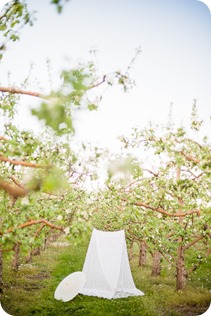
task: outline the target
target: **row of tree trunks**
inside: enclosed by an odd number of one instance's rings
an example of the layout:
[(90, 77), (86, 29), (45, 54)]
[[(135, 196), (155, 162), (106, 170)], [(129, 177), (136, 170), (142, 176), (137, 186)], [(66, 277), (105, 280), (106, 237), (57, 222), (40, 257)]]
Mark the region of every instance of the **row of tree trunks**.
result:
[(129, 260), (132, 260), (133, 256), (133, 250), (134, 240), (132, 240), (131, 242), (130, 240), (129, 250), (128, 255), (129, 253)]
[(61, 233), (57, 234), (54, 234), (49, 236), (45, 238), (42, 246), (29, 251), (26, 257), (25, 262), (28, 263), (32, 261), (33, 256), (40, 255), (41, 251), (45, 251), (46, 248), (49, 243), (54, 242), (59, 238), (60, 235), (61, 237)]
[(161, 272), (161, 253), (157, 250), (152, 254), (153, 262), (152, 267), (152, 271), (151, 275), (154, 276), (159, 276)]
[[(178, 241), (177, 255), (176, 270), (176, 289), (179, 290), (184, 290), (186, 286), (187, 278), (187, 273), (185, 267), (185, 260), (184, 255), (185, 249), (183, 245), (183, 237), (179, 236)], [(181, 167), (178, 167), (177, 170), (177, 176), (176, 174), (177, 179), (180, 179), (181, 177)], [(182, 228), (183, 224), (184, 216), (179, 218), (179, 223), (181, 226)], [(184, 202), (182, 199), (178, 198), (178, 201), (182, 208), (183, 204), (184, 206)]]
[[(178, 248), (177, 253), (176, 274), (176, 289), (179, 290), (184, 290), (186, 286), (187, 280), (187, 272), (185, 266), (185, 262), (184, 255), (185, 249), (183, 245), (179, 245)], [(159, 276), (161, 273), (161, 253), (157, 250), (155, 250), (152, 254), (152, 260), (153, 258), (152, 267), (152, 271), (151, 275), (154, 276)], [(146, 244), (144, 241), (140, 241), (139, 260), (139, 266), (145, 266), (147, 257)], [(178, 243), (182, 242), (182, 238), (179, 238)]]
[[(152, 271), (151, 275), (154, 276), (159, 276), (161, 272), (161, 253), (157, 250), (156, 250), (152, 253), (151, 253), (153, 260), (152, 267)], [(140, 242), (139, 257), (139, 266), (145, 266), (147, 261), (147, 246), (145, 242), (143, 241)]]
[(187, 280), (187, 272), (185, 266), (184, 252), (185, 252), (184, 246), (180, 245), (179, 247), (178, 245), (178, 252), (176, 268), (176, 289), (179, 290), (184, 290), (186, 286)]
[[(185, 289), (187, 280), (187, 272), (185, 268), (184, 251), (185, 251), (184, 246), (180, 245), (179, 247), (178, 245), (177, 263), (176, 268), (176, 288), (177, 290), (181, 290)], [(152, 267), (152, 271), (151, 275), (154, 276), (159, 276), (161, 272), (161, 254), (157, 249), (152, 255), (153, 260)], [(16, 244), (13, 249), (14, 250), (14, 254), (12, 262), (12, 266), (13, 270), (17, 271), (20, 264), (19, 254), (20, 252), (20, 243), (16, 243)], [(139, 262), (139, 266), (145, 266), (147, 257), (146, 244), (144, 241), (140, 241)], [(30, 252), (26, 260), (27, 262), (31, 261), (32, 257), (32, 256), (39, 255), (42, 248), (38, 247), (37, 248)], [(0, 286), (2, 286), (2, 252), (0, 252)], [(54, 234), (53, 238), (57, 237)], [(52, 235), (51, 238), (52, 240)]]
[(146, 264), (147, 256), (146, 245), (147, 244), (143, 241), (140, 242), (139, 255), (139, 266), (145, 266)]
[(12, 261), (12, 269), (15, 271), (17, 271), (19, 267), (20, 263), (20, 257), (19, 259), (20, 249), (20, 243), (16, 243), (13, 249), (14, 251), (14, 255)]

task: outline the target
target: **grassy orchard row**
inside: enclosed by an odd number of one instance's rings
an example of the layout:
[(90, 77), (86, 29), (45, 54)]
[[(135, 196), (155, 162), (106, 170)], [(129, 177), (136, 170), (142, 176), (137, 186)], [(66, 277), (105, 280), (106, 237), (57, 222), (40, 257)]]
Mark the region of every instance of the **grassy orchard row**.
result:
[[(185, 289), (189, 276), (199, 267), (210, 260), (211, 252), (210, 210), (211, 164), (211, 146), (206, 136), (198, 143), (183, 128), (175, 129), (168, 127), (159, 134), (158, 129), (151, 127), (141, 131), (137, 130), (127, 139), (123, 139), (125, 147), (129, 149), (136, 147), (140, 150), (150, 152), (155, 164), (151, 167), (133, 157), (125, 155), (125, 160), (117, 160), (115, 172), (107, 183), (107, 189), (101, 192), (101, 199), (99, 196), (97, 201), (101, 201), (93, 219), (95, 227), (111, 230), (116, 229), (125, 229), (130, 243), (137, 242), (140, 246), (140, 264), (145, 264), (146, 253), (150, 253), (153, 259), (152, 270), (153, 275), (161, 273), (161, 259), (167, 261), (175, 271), (177, 291)], [(196, 108), (193, 106), (191, 129), (197, 139), (202, 122), (196, 121)], [(117, 180), (118, 171), (125, 175), (122, 179)], [(128, 178), (129, 172), (134, 175)]]
[(185, 316), (189, 315), (194, 316), (202, 315), (208, 308), (210, 302), (209, 281), (209, 264), (205, 264), (194, 273), (185, 291), (175, 291), (174, 277), (174, 273), (173, 269), (169, 269), (168, 263), (163, 260), (161, 276), (151, 277), (151, 258), (147, 257), (147, 262), (145, 267), (138, 267), (138, 250), (135, 244), (133, 247), (133, 257), (130, 264), (136, 286), (146, 293), (144, 296), (136, 297), (131, 297), (115, 300), (108, 300), (101, 298), (78, 295), (72, 300), (65, 303), (54, 299), (54, 293), (57, 286), (62, 279), (69, 274), (75, 271), (81, 271), (86, 254), (89, 240), (91, 235), (91, 230), (88, 235), (83, 236), (80, 243), (74, 246), (72, 242), (67, 243), (65, 237), (60, 237), (57, 241), (49, 244), (45, 251), (39, 256), (34, 257), (32, 263), (28, 264), (22, 264), (19, 270), (15, 273), (9, 269), (9, 259), (4, 272), (4, 276), (6, 288), (1, 297), (1, 303), (5, 311), (11, 315), (35, 315), (50, 316), (71, 315), (91, 315), (140, 316), (170, 316)]

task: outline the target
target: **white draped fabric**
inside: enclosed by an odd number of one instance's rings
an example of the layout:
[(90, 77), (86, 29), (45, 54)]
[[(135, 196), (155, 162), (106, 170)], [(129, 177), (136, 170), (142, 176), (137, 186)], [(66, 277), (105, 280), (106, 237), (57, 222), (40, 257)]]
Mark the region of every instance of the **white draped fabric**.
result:
[(107, 299), (127, 297), (130, 296), (137, 296), (144, 295), (144, 293), (136, 288), (133, 279), (130, 268), (126, 245), (124, 230), (112, 232), (101, 231), (94, 229), (91, 238), (84, 264), (82, 272), (83, 271), (86, 277), (86, 281), (82, 291), (80, 293), (85, 295), (102, 297)]

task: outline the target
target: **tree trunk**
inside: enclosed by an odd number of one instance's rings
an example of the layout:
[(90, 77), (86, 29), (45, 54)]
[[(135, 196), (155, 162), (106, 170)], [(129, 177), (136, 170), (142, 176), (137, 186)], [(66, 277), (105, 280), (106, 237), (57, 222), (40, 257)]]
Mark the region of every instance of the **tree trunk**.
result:
[(43, 252), (46, 248), (47, 246), (47, 236), (44, 240), (42, 247)]
[(153, 260), (152, 271), (151, 275), (154, 276), (159, 276), (161, 272), (161, 253), (157, 250), (152, 254)]
[(130, 242), (129, 251), (129, 260), (132, 260), (133, 256), (133, 247), (134, 241), (132, 241)]
[(38, 247), (36, 248), (32, 251), (32, 255), (35, 256), (40, 255), (41, 249), (42, 248)]
[(2, 251), (0, 251), (0, 293), (4, 292), (3, 291), (3, 262), (2, 255)]
[(29, 250), (25, 260), (25, 263), (30, 263), (32, 260), (32, 252), (30, 251)]
[(184, 290), (186, 286), (187, 280), (187, 272), (185, 268), (184, 252), (185, 252), (184, 246), (178, 246), (178, 255), (176, 269), (176, 289), (179, 290)]
[(20, 244), (18, 243), (16, 243), (14, 247), (14, 252), (15, 252), (13, 257), (12, 264), (12, 269), (14, 270), (18, 270), (18, 268), (20, 264), (19, 260)]
[(146, 251), (146, 243), (143, 241), (141, 241), (140, 244), (139, 259), (139, 266), (145, 266), (146, 264), (146, 258), (147, 260)]

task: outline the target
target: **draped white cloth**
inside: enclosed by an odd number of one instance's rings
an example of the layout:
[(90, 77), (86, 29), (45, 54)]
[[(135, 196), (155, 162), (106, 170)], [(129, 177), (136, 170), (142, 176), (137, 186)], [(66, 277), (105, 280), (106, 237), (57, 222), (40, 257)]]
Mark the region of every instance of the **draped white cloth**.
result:
[(112, 232), (98, 231), (100, 230), (93, 229), (82, 272), (83, 271), (86, 277), (85, 285), (80, 293), (85, 295), (102, 297), (107, 299), (127, 297), (130, 296), (137, 296), (144, 295), (144, 293), (136, 288), (133, 279), (130, 268), (126, 245), (124, 230)]

